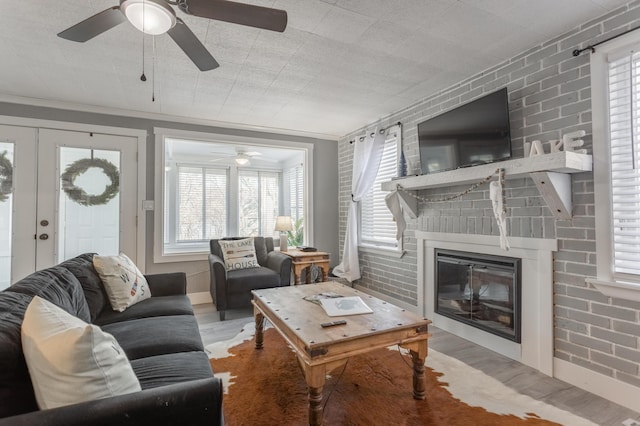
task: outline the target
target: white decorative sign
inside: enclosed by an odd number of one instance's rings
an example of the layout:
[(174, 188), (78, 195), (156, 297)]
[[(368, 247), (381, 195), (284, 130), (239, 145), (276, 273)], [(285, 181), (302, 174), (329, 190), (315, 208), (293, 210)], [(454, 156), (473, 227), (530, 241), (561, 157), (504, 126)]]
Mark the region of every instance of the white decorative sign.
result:
[[(587, 149), (574, 149), (584, 145), (584, 139), (578, 139), (583, 137), (587, 134), (584, 130), (579, 130), (563, 135), (561, 140), (550, 140), (549, 143), (551, 153), (559, 152), (563, 150), (567, 152), (574, 152), (582, 154), (587, 154)], [(523, 142), (524, 156), (527, 157), (535, 156), (545, 154), (541, 141), (537, 140), (530, 142)]]

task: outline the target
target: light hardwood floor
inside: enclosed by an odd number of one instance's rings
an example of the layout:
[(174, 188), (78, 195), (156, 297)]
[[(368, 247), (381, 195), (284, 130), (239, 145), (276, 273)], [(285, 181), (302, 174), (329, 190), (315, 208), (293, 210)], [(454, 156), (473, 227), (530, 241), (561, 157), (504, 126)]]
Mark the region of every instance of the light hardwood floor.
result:
[[(518, 392), (565, 410), (604, 426), (621, 426), (626, 419), (633, 419), (640, 424), (640, 413), (632, 411), (561, 381), (542, 374), (531, 368), (437, 328), (430, 326), (431, 337), (429, 347), (447, 355), (458, 359), (496, 379)], [(245, 324), (253, 321), (251, 309), (227, 311), (226, 321), (220, 322), (214, 304), (202, 304), (194, 307), (202, 338), (205, 345), (219, 341), (224, 341), (238, 334)]]

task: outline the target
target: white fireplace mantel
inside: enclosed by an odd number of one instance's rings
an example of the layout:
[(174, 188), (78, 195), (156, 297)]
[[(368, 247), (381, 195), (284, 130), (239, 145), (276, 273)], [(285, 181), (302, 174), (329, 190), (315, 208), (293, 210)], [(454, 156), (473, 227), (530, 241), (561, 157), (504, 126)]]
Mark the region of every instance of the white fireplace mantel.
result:
[[(418, 310), (431, 320), (435, 326), (464, 338), (538, 370), (553, 377), (553, 252), (557, 251), (557, 241), (553, 239), (521, 238), (509, 237), (510, 251), (500, 249), (499, 236), (492, 236), (416, 231), (418, 267), (417, 293), (418, 299)], [(435, 281), (435, 249), (445, 249), (492, 255), (513, 257), (521, 259), (522, 290), (521, 295), (521, 343), (519, 344), (443, 316), (434, 313)]]
[[(506, 179), (529, 177), (534, 181), (541, 195), (545, 200), (555, 218), (560, 219), (570, 219), (572, 215), (571, 174), (583, 172), (592, 170), (592, 156), (570, 151), (561, 151), (552, 153), (504, 161), (430, 174), (405, 177), (382, 183), (382, 190), (393, 191), (399, 186), (408, 191), (415, 191), (423, 189), (436, 188), (482, 181), (486, 177), (491, 175), (498, 167), (504, 170)], [(403, 197), (403, 203), (406, 209), (414, 217), (418, 216), (418, 207), (416, 199), (411, 197)]]

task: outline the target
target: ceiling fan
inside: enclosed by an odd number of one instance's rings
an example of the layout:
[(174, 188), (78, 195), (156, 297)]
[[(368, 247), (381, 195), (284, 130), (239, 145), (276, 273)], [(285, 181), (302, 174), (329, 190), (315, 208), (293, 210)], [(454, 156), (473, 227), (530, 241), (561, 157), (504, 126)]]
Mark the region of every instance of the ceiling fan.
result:
[(233, 154), (211, 151), (215, 154), (224, 156), (221, 158), (210, 160), (213, 162), (224, 160), (233, 159), (237, 165), (241, 166), (245, 166), (250, 165), (251, 158), (261, 156), (262, 154), (256, 151), (246, 151), (242, 149), (236, 149), (236, 153)]
[(172, 5), (178, 6), (181, 11), (190, 15), (280, 32), (285, 30), (287, 23), (287, 11), (225, 0), (120, 0), (120, 4), (105, 10), (82, 21), (59, 33), (58, 37), (77, 42), (85, 42), (95, 37), (127, 20), (131, 22), (137, 29), (147, 34), (156, 35), (167, 33), (202, 72), (219, 67), (218, 63), (188, 27), (183, 20), (177, 17)]

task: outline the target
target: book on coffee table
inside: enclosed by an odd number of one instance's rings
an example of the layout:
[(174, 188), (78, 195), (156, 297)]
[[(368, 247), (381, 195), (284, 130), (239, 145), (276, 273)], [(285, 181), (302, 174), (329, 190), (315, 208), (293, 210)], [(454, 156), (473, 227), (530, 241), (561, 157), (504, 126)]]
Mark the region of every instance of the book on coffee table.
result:
[(361, 298), (357, 296), (346, 296), (348, 297), (326, 298), (320, 299), (320, 304), (324, 309), (328, 316), (342, 316), (360, 314), (371, 313), (374, 311), (363, 302)]

